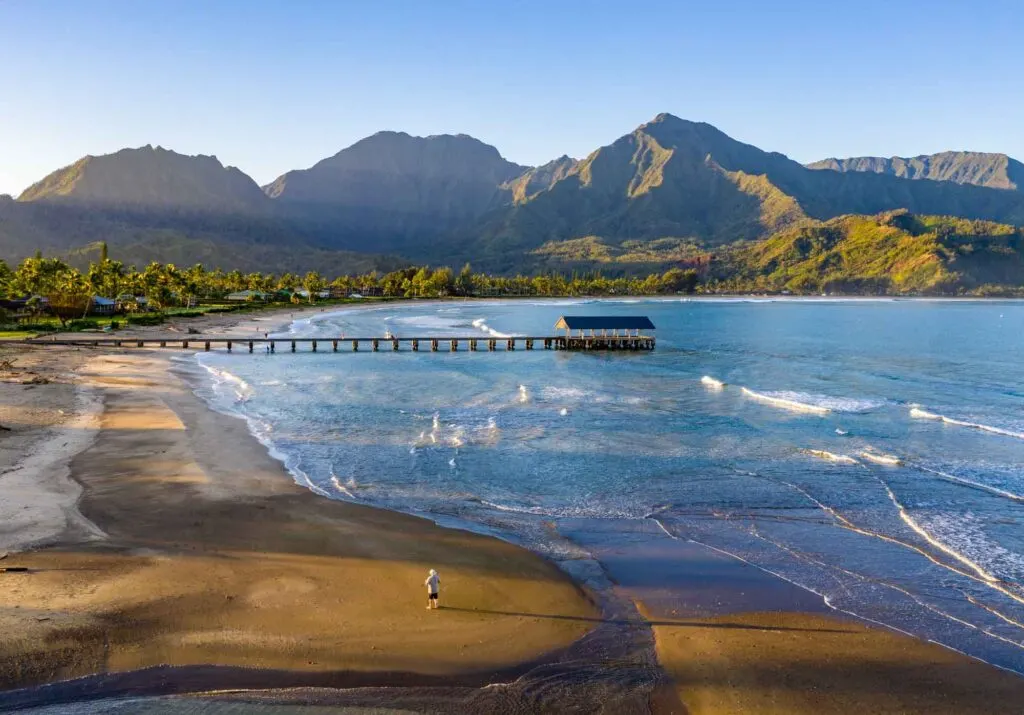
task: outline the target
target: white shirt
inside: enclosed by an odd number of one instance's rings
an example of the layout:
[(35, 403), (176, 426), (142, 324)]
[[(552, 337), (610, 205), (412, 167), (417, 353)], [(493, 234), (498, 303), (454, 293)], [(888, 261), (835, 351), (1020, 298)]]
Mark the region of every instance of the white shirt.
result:
[(428, 590), (428, 594), (433, 594), (438, 593), (439, 585), (439, 577), (436, 573), (431, 575), (426, 579), (425, 584)]

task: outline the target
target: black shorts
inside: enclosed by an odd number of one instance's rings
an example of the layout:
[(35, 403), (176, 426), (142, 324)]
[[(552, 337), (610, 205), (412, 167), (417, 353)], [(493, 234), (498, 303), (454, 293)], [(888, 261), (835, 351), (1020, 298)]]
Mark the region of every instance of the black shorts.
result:
[(429, 593), (428, 596), (429, 600), (437, 600), (438, 598), (438, 594), (436, 593)]

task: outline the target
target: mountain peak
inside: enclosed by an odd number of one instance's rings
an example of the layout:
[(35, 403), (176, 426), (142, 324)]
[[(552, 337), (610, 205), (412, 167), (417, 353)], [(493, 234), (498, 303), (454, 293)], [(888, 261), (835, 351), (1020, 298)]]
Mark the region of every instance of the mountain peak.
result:
[(190, 156), (148, 144), (137, 148), (125, 148), (110, 154), (96, 156), (88, 155), (70, 165), (52, 173), (23, 192), (18, 201), (71, 201), (124, 206), (168, 206), (198, 209), (236, 209), (258, 205), (263, 201), (262, 192), (252, 179), (234, 167), (224, 167), (216, 157), (202, 155)]

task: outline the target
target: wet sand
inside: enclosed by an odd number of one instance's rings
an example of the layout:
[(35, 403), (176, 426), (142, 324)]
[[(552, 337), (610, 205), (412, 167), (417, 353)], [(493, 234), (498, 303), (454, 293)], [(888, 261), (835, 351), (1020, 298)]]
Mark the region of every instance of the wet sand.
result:
[(688, 572), (686, 579), (675, 585), (672, 599), (651, 598), (650, 603), (638, 602), (639, 611), (652, 623), (658, 661), (672, 680), (679, 701), (661, 712), (717, 715), (728, 713), (809, 714), (817, 715), (859, 712), (881, 714), (1021, 713), (1024, 700), (1024, 678), (934, 644), (837, 614), (814, 595), (744, 563), (696, 544), (683, 542), (675, 551), (678, 569)]
[[(581, 591), (553, 565), (530, 553), (499, 540), (442, 528), (422, 519), (325, 499), (299, 487), (249, 434), (244, 422), (208, 410), (168, 368), (167, 358), (152, 353), (94, 355), (79, 371), (80, 380), (103, 400), (103, 411), (89, 447), (70, 460), (71, 477), (82, 488), (78, 508), (85, 521), (68, 524), (49, 546), (8, 556), (3, 565), (27, 566), (31, 572), (0, 574), (0, 688), (11, 689), (98, 673), (124, 672), (164, 664), (175, 666), (207, 664), (276, 670), (266, 681), (282, 687), (292, 672), (336, 674), (313, 682), (341, 684), (340, 672), (388, 673), (396, 683), (409, 676), (457, 676), (510, 669), (566, 647), (593, 627), (598, 612)], [(442, 574), (442, 610), (426, 613), (423, 580), (431, 566)], [(56, 449), (63, 436), (51, 437), (35, 449)], [(565, 619), (535, 618), (531, 613), (557, 613)]]

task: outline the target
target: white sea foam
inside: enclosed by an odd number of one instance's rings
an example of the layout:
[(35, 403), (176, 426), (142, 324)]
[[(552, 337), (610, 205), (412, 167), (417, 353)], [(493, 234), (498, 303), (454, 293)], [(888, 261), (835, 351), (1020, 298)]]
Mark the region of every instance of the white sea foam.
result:
[(482, 331), (495, 338), (507, 338), (512, 337), (512, 335), (501, 332), (494, 329), (487, 325), (484, 318), (480, 318), (472, 321), (472, 325)]
[(849, 432), (846, 430), (841, 429), (836, 427), (835, 432), (838, 436), (848, 436)]
[(558, 413), (562, 416), (567, 416), (568, 414), (568, 409), (563, 407)]
[(526, 403), (530, 401), (529, 393), (525, 385), (521, 384), (519, 385), (517, 401), (521, 403)]
[(757, 392), (743, 386), (742, 392), (753, 399), (784, 409), (797, 412), (803, 412), (822, 415), (833, 413), (865, 413), (882, 406), (885, 402), (878, 400), (840, 397), (793, 391), (773, 391)]
[(911, 406), (910, 413), (911, 418), (938, 421), (948, 424), (977, 430), (999, 435), (1020, 439), (1024, 439), (1024, 433), (1013, 431), (998, 427), (956, 419), (943, 415), (926, 411), (918, 406)]
[(594, 394), (576, 387), (543, 386), (540, 393), (543, 400), (549, 402), (577, 402), (584, 401)]
[(573, 404), (583, 403), (588, 404), (610, 404), (640, 405), (648, 402), (649, 398), (636, 395), (617, 395), (574, 387), (552, 386), (542, 386), (539, 391), (541, 401), (550, 403)]
[(720, 390), (725, 387), (725, 383), (712, 377), (706, 375), (701, 377), (701, 383), (706, 386), (712, 389)]
[(231, 389), (237, 402), (246, 402), (254, 393), (253, 388), (243, 379), (226, 370), (220, 369), (200, 362), (213, 378), (214, 384), (214, 391), (219, 394), (223, 388)]
[(923, 512), (915, 515), (918, 524), (930, 534), (993, 578), (1002, 579), (1019, 582), (1024, 578), (1024, 555), (1008, 550), (1002, 545), (992, 540), (985, 532), (985, 521), (969, 511), (964, 513), (956, 512)]
[(859, 456), (864, 459), (873, 463), (886, 466), (899, 466), (904, 462), (897, 456), (879, 452), (871, 448), (867, 448), (859, 452)]
[(356, 487), (355, 481), (352, 477), (348, 480), (348, 484), (343, 484), (336, 475), (332, 472), (330, 480), (335, 489), (346, 496), (353, 499), (356, 498), (351, 489)]
[(969, 479), (931, 468), (918, 464), (911, 465), (917, 469), (933, 475), (947, 481), (983, 491), (1019, 502), (1024, 502), (1024, 495), (1019, 494), (1003, 489)]
[(801, 402), (781, 395), (784, 393), (759, 393), (742, 386), (741, 390), (743, 394), (760, 402), (792, 411), (809, 413), (823, 415), (832, 412), (828, 407)]
[(855, 465), (860, 463), (855, 459), (847, 455), (834, 453), (823, 450), (807, 449), (805, 453), (827, 461), (842, 464), (848, 464)]

